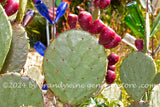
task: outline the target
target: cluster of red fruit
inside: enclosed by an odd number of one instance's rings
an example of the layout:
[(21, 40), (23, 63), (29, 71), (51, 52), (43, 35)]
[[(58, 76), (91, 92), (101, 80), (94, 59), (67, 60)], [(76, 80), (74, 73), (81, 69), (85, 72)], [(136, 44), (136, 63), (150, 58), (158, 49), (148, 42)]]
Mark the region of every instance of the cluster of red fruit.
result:
[(143, 50), (143, 46), (144, 44), (142, 39), (136, 39), (135, 41), (135, 45), (138, 50), (138, 51), (142, 51)]
[(89, 12), (85, 11), (81, 11), (79, 15), (78, 16), (74, 14), (70, 14), (69, 13), (68, 18), (67, 20), (70, 27), (72, 29), (76, 27), (77, 22), (78, 20), (79, 24), (84, 31), (88, 31), (92, 34), (99, 34), (100, 32), (99, 40), (99, 44), (104, 45), (104, 46), (106, 49), (110, 49), (116, 47), (121, 41), (121, 37), (116, 34), (112, 29), (107, 26), (99, 19), (95, 20), (92, 24), (92, 16)]
[(105, 77), (105, 79), (107, 84), (112, 84), (114, 81), (116, 77), (116, 73), (114, 72), (116, 68), (115, 65), (119, 60), (119, 56), (117, 55), (118, 54), (110, 53), (107, 58), (108, 60), (108, 64), (107, 73)]
[[(16, 1), (12, 0), (7, 0), (7, 1), (3, 7), (8, 17), (9, 16), (10, 16), (17, 12), (18, 8), (19, 10), (19, 5)], [(0, 0), (0, 4), (2, 2), (5, 2), (5, 0)]]

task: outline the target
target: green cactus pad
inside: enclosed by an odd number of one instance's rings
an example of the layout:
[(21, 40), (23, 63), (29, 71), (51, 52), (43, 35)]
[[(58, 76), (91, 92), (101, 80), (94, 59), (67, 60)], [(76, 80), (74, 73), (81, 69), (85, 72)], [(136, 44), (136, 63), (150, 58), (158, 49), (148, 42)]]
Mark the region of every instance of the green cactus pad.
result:
[(92, 96), (95, 91), (96, 93), (104, 79), (106, 70), (106, 54), (103, 46), (98, 44), (98, 39), (93, 36), (89, 33), (84, 31), (78, 30), (71, 30), (66, 32), (59, 35), (57, 39), (52, 42), (49, 46), (45, 54), (43, 62), (43, 71), (45, 75), (46, 80), (56, 96), (58, 96), (62, 102), (67, 103), (71, 105), (75, 105), (78, 104)]
[(0, 80), (0, 87), (1, 85), (0, 94), (0, 103), (1, 107), (30, 107), (28, 106), (37, 107), (43, 107), (43, 100), (40, 89), (39, 88), (37, 84), (31, 79), (25, 76), (21, 75), (18, 73), (7, 73), (3, 75), (1, 75)]
[(2, 6), (0, 4), (0, 72), (4, 63), (8, 52), (11, 44), (12, 35), (12, 31), (10, 23), (8, 20), (8, 18), (6, 14), (5, 15), (5, 11), (4, 11)]
[(152, 58), (146, 54), (145, 54), (141, 52), (133, 52), (129, 54), (128, 54), (123, 61), (121, 65), (120, 72), (120, 77), (122, 84), (122, 85), (130, 96), (136, 101), (139, 101), (144, 94), (147, 89), (151, 86), (151, 82), (153, 81), (156, 71), (156, 67), (154, 62)]
[(160, 107), (160, 84), (156, 85), (152, 90), (150, 100), (150, 107)]
[(128, 107), (149, 107), (149, 104), (147, 102), (141, 101), (139, 102), (132, 102), (130, 106)]
[(43, 86), (44, 78), (44, 77), (41, 73), (41, 69), (35, 66), (31, 66), (27, 71), (26, 74), (35, 81), (36, 81), (39, 87), (42, 87)]
[(9, 71), (10, 72), (15, 71), (20, 72), (24, 65), (26, 61), (28, 52), (29, 44), (27, 39), (26, 38), (26, 33), (23, 27), (21, 27), (21, 25), (16, 24), (12, 26), (13, 32), (11, 46), (6, 59), (4, 65), (2, 69), (3, 72)]
[(119, 100), (121, 96), (122, 93), (121, 92), (120, 87), (116, 84), (111, 84), (111, 85), (105, 88), (105, 89), (100, 93), (104, 95), (104, 98), (106, 98), (112, 101), (113, 100)]
[(154, 84), (160, 84), (160, 72), (158, 72), (154, 78), (153, 83)]

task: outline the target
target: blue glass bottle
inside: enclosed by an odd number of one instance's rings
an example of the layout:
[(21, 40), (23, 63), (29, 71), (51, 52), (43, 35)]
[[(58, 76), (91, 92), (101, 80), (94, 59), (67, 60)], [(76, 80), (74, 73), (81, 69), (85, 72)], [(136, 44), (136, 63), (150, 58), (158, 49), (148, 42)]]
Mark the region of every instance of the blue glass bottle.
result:
[(48, 90), (48, 85), (46, 83), (42, 88), (42, 90)]
[(44, 56), (46, 48), (46, 47), (39, 41), (35, 43), (34, 48), (41, 56)]
[(35, 2), (35, 6), (39, 13), (44, 17), (51, 23), (49, 24), (53, 24), (53, 22), (49, 15), (49, 13), (48, 9), (44, 3), (40, 0), (37, 0), (36, 4)]
[(64, 15), (66, 10), (68, 6), (68, 3), (62, 1), (59, 5), (56, 12), (56, 17), (54, 22), (57, 23), (61, 16), (62, 17)]

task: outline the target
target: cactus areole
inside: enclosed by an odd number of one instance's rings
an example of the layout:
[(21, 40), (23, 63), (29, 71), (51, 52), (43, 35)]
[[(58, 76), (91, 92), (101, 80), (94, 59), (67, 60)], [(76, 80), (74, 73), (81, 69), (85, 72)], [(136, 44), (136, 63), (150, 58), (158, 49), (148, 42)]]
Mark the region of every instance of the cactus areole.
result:
[(71, 30), (63, 33), (58, 36), (58, 38), (51, 43), (45, 53), (43, 63), (43, 69), (48, 86), (50, 87), (57, 97), (59, 97), (62, 102), (67, 103), (71, 105), (76, 105), (96, 94), (99, 90), (101, 84), (104, 79), (107, 66), (106, 65), (107, 61), (106, 60), (106, 54), (103, 46), (98, 44), (98, 40), (88, 32), (79, 30)]

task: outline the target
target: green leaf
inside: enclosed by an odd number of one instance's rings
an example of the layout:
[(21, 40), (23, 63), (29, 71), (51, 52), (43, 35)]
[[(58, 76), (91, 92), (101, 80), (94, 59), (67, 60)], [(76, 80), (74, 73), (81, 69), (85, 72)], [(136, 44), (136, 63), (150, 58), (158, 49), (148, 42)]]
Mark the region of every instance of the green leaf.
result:
[(159, 13), (155, 20), (154, 20), (152, 29), (150, 35), (151, 38), (156, 32), (160, 30), (160, 13)]

